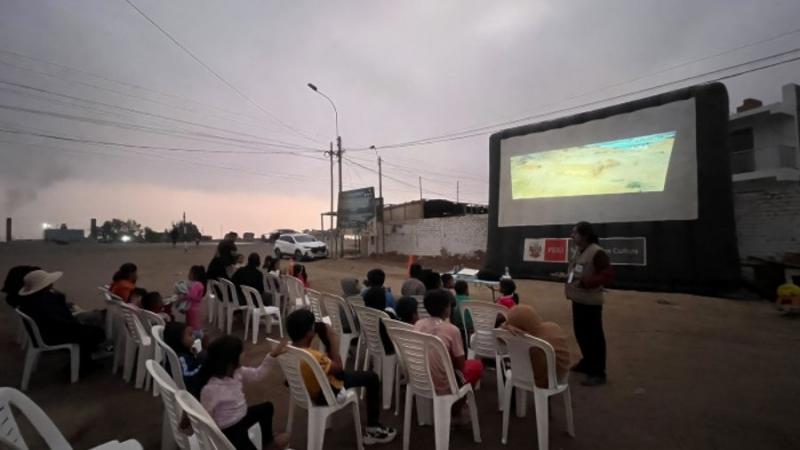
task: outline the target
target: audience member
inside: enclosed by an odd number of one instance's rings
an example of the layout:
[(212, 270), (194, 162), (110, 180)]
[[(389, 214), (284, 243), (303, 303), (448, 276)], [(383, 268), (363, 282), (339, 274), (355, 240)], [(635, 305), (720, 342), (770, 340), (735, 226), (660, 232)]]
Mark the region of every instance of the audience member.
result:
[[(510, 310), (507, 315), (507, 322), (502, 326), (513, 332), (525, 333), (548, 342), (554, 348), (556, 359), (556, 372), (558, 379), (562, 380), (569, 370), (570, 360), (570, 355), (565, 334), (559, 325), (553, 322), (544, 322), (536, 310), (529, 305), (518, 305)], [(530, 353), (536, 385), (541, 388), (548, 388), (547, 361), (544, 352), (536, 348), (531, 348)]]
[(13, 308), (20, 306), (20, 302), (25, 298), (19, 295), (19, 291), (24, 285), (24, 278), (28, 273), (41, 268), (36, 266), (15, 266), (9, 270), (5, 279), (2, 291), (5, 294), (7, 303)]
[(386, 307), (394, 309), (395, 304), (395, 300), (389, 288), (384, 287), (385, 277), (385, 272), (381, 269), (371, 269), (367, 274), (367, 278), (365, 281), (365, 287), (362, 293), (362, 298), (368, 289), (377, 288), (381, 288), (384, 292)]
[(451, 322), (458, 327), (465, 342), (469, 335), (471, 335), (474, 329), (471, 316), (463, 311), (461, 303), (470, 299), (468, 287), (468, 283), (462, 280), (454, 282), (455, 298), (455, 305), (452, 312)]
[(142, 306), (142, 300), (145, 295), (149, 292), (145, 289), (140, 287), (136, 287), (131, 291), (128, 302), (129, 303), (135, 306), (140, 307)]
[[(383, 288), (377, 287), (369, 287), (365, 292), (363, 297), (366, 308), (367, 307), (383, 311), (387, 313), (393, 320), (398, 318), (394, 310), (394, 309), (387, 307)], [(382, 343), (386, 354), (390, 355), (395, 353), (393, 345), (383, 323), (380, 323), (380, 327), (379, 329)]]
[(199, 399), (200, 397), (200, 391), (203, 385), (203, 375), (201, 372), (203, 364), (206, 358), (206, 353), (200, 349), (194, 344), (195, 338), (191, 327), (186, 324), (179, 322), (171, 322), (166, 324), (163, 334), (164, 336), (164, 341), (176, 354), (180, 363), (180, 368), (169, 367), (169, 371), (176, 370), (180, 370), (187, 390), (194, 396)]
[(404, 322), (412, 325), (416, 323), (418, 319), (418, 303), (415, 297), (408, 296), (403, 296), (397, 301), (396, 312), (398, 319)]
[(264, 262), (262, 268), (268, 274), (276, 276), (280, 276), (280, 259), (276, 258), (271, 255), (264, 256)]
[(109, 289), (111, 293), (117, 296), (126, 302), (130, 302), (130, 296), (131, 292), (135, 287), (138, 277), (138, 269), (136, 265), (132, 263), (124, 263), (112, 277), (112, 282)]
[(439, 273), (431, 270), (427, 270), (425, 274), (425, 283), (426, 293), (433, 290), (437, 290), (442, 288), (442, 281)]
[(292, 267), (292, 276), (301, 280), (305, 288), (309, 288), (310, 287), (308, 279), (308, 275), (305, 266), (300, 264), (294, 264)]
[(510, 309), (519, 304), (519, 297), (516, 291), (516, 284), (511, 278), (505, 278), (500, 280), (499, 286), (502, 296), (497, 299), (496, 303), (506, 307)]
[(426, 290), (424, 282), (422, 280), (422, 265), (415, 263), (409, 266), (409, 277), (403, 284), (401, 288), (401, 296), (424, 296)]
[(442, 287), (445, 289), (449, 290), (453, 290), (455, 281), (453, 275), (448, 273), (445, 273), (441, 275), (441, 279)]
[(62, 276), (62, 272), (54, 272), (50, 273), (43, 270), (35, 270), (28, 273), (23, 280), (23, 285), (18, 294), (22, 297), (19, 308), (37, 324), (42, 338), (47, 345), (55, 345), (69, 343), (74, 343), (80, 345), (80, 355), (83, 367), (92, 367), (91, 355), (106, 338), (102, 327), (80, 323), (72, 313), (64, 295), (53, 288), (53, 284)]
[(206, 274), (203, 265), (195, 265), (190, 268), (188, 275), (188, 281), (184, 290), (182, 289), (179, 295), (179, 310), (185, 314), (186, 319), (186, 324), (194, 331), (198, 331), (202, 330), (202, 301), (205, 296), (206, 286)]
[(236, 271), (231, 280), (236, 286), (238, 293), (237, 297), (240, 305), (247, 305), (241, 286), (248, 286), (254, 288), (261, 296), (265, 292), (264, 281), (264, 274), (259, 270), (260, 262), (260, 256), (256, 253), (251, 253), (248, 257), (247, 264)]
[(260, 425), (262, 437), (261, 448), (287, 448), (288, 436), (283, 433), (273, 436), (272, 420), (274, 411), (272, 403), (266, 402), (248, 407), (243, 390), (244, 383), (250, 383), (262, 380), (268, 373), (277, 367), (276, 357), (285, 352), (286, 341), (282, 341), (273, 351), (266, 355), (258, 367), (241, 366), (240, 360), (243, 349), (243, 341), (237, 337), (225, 335), (212, 342), (208, 348), (206, 360), (201, 368), (208, 381), (202, 389), (200, 396), (201, 402), (222, 432), (237, 450), (257, 448), (249, 440), (248, 431), (256, 422)]
[(210, 262), (207, 267), (207, 278), (215, 280), (222, 278), (230, 279), (235, 271), (235, 265), (237, 258), (237, 248), (234, 241), (229, 239), (224, 239), (218, 244), (216, 253)]
[(360, 296), (362, 292), (360, 288), (358, 279), (354, 278), (343, 278), (340, 282), (344, 298), (355, 296)]
[[(330, 385), (336, 395), (343, 389), (366, 387), (367, 419), (367, 425), (363, 440), (364, 445), (392, 442), (396, 435), (396, 429), (380, 424), (381, 396), (381, 385), (378, 377), (373, 371), (352, 371), (344, 370), (338, 350), (338, 334), (325, 324), (321, 322), (316, 322), (313, 313), (306, 309), (300, 309), (291, 313), (287, 318), (287, 330), (293, 345), (306, 351), (319, 363), (323, 371), (327, 374)], [(307, 364), (302, 364), (301, 373), (311, 399), (320, 404), (325, 404), (325, 400), (321, 393), (321, 388), (311, 369)], [(326, 355), (310, 345), (317, 335), (325, 345)]]
[(141, 302), (141, 308), (159, 315), (167, 321), (172, 321), (173, 319), (170, 313), (165, 308), (162, 295), (156, 291), (150, 291), (143, 296)]

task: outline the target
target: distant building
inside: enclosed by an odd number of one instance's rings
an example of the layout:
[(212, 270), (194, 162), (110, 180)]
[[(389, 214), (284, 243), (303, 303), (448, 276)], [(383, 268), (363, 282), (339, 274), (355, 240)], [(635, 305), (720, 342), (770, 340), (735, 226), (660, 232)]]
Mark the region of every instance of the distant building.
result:
[(800, 86), (792, 83), (782, 87), (782, 98), (780, 102), (766, 105), (755, 99), (746, 99), (730, 117), (729, 132), (736, 220), (740, 255), (743, 259), (750, 257), (768, 258), (780, 261), (800, 252)]

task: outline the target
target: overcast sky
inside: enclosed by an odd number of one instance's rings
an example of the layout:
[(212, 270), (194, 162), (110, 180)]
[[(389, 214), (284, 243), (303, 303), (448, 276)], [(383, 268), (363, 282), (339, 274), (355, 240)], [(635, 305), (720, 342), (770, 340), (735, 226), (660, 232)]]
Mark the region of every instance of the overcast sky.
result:
[[(89, 219), (131, 218), (159, 230), (180, 218), (182, 210), (208, 235), (230, 230), (262, 233), (278, 227), (319, 228), (319, 213), (329, 208), (329, 164), (321, 152), (335, 136), (334, 113), (325, 99), (305, 87), (311, 81), (335, 101), (347, 159), (342, 172), (345, 189), (377, 185), (376, 152), (362, 150), (375, 144), (384, 160), (384, 196), (388, 204), (419, 198), (418, 175), (423, 176), (423, 197), (455, 199), (458, 180), (462, 200), (485, 203), (488, 199), (488, 133), (470, 138), (413, 147), (379, 149), (384, 145), (415, 140), (578, 105), (799, 48), (800, 7), (798, 0), (481, 1), (188, 1), (132, 0), (134, 4), (251, 101), (247, 100), (195, 61), (123, 0), (65, 1), (0, 0), (0, 217), (14, 216), (16, 237), (39, 237), (42, 221), (88, 229)], [(796, 62), (726, 81), (733, 109), (745, 96), (778, 102), (782, 84), (800, 81), (800, 63)], [(709, 76), (651, 92), (664, 91), (713, 78)], [(706, 57), (754, 43), (758, 44), (711, 58)], [(701, 58), (705, 60), (670, 70), (661, 70)]]

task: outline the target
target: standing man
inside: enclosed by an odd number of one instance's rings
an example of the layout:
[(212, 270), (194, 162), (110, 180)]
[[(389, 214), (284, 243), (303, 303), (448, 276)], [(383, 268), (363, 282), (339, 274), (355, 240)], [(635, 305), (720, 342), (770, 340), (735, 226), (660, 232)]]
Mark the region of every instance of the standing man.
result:
[(579, 222), (573, 229), (571, 237), (577, 249), (570, 260), (565, 289), (566, 298), (572, 301), (573, 323), (576, 338), (583, 356), (580, 362), (572, 367), (572, 371), (586, 374), (588, 378), (581, 383), (586, 386), (598, 386), (606, 383), (606, 345), (602, 321), (602, 311), (604, 300), (603, 287), (613, 280), (613, 271), (607, 254), (598, 244), (598, 238), (589, 222)]

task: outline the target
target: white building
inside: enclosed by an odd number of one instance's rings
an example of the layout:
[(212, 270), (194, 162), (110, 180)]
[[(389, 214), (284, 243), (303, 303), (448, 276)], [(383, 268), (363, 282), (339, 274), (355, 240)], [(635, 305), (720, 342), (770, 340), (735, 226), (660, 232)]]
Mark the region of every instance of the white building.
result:
[(729, 126), (736, 222), (739, 244), (740, 256), (745, 259), (751, 256), (783, 260), (787, 253), (800, 253), (800, 86), (791, 83), (782, 87), (782, 101), (764, 106), (756, 99), (747, 99), (730, 118)]

